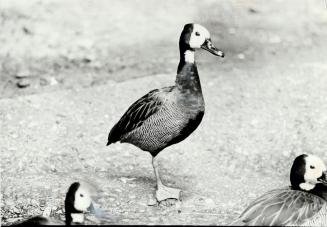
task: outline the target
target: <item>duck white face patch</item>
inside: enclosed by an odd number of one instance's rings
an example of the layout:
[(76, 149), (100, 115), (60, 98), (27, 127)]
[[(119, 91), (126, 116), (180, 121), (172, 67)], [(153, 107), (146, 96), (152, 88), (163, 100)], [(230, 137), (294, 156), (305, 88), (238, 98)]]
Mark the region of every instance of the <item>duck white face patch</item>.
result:
[(191, 35), (190, 38), (189, 44), (191, 48), (201, 48), (201, 45), (203, 45), (205, 41), (205, 40), (210, 38), (210, 34), (208, 30), (204, 27), (198, 24), (194, 24), (193, 26), (193, 30)]
[(75, 209), (79, 211), (84, 211), (85, 213), (90, 206), (92, 202), (92, 200), (90, 194), (88, 190), (82, 187), (78, 187), (80, 188), (75, 192), (75, 198), (74, 205)]
[[(313, 155), (308, 155), (305, 159), (306, 162), (305, 171), (304, 177), (305, 183), (300, 184), (301, 189), (302, 188), (301, 186), (302, 184), (304, 188), (302, 189), (306, 190), (310, 190), (319, 182), (318, 181), (317, 179), (322, 176), (324, 171), (326, 171), (326, 166), (322, 160), (318, 157)], [(310, 189), (307, 189), (305, 188), (309, 188)], [(311, 189), (310, 188), (310, 187), (312, 187)]]

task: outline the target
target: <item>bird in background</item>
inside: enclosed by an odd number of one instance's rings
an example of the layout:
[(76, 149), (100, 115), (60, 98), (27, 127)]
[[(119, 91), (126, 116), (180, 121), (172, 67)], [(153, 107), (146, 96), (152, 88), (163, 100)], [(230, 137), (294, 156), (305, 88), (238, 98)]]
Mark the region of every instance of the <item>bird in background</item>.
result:
[(318, 156), (303, 154), (295, 158), (291, 169), (290, 176), (291, 186), (286, 188), (270, 190), (266, 193), (252, 202), (232, 225), (236, 225), (251, 226), (255, 225), (264, 226), (327, 226), (327, 170), (325, 164)]
[(85, 213), (91, 212), (95, 212), (93, 205), (93, 198), (92, 200), (93, 194), (92, 189), (89, 185), (84, 182), (83, 183), (79, 182), (73, 182), (70, 186), (66, 194), (65, 201), (65, 219), (64, 221), (60, 219), (52, 217), (49, 217), (50, 213), (41, 215), (33, 217), (21, 222), (16, 223), (10, 226), (30, 226), (51, 225), (65, 225), (84, 224), (85, 220)]
[(224, 57), (224, 53), (213, 45), (209, 31), (201, 25), (191, 23), (185, 25), (180, 36), (179, 42), (180, 60), (177, 69), (177, 74), (175, 84), (171, 86), (153, 90), (146, 94), (131, 105), (118, 122), (114, 125), (109, 134), (107, 145), (120, 141), (122, 143), (130, 143), (145, 151), (149, 152), (152, 156), (152, 163), (157, 183), (156, 198), (158, 202), (168, 199), (180, 199), (180, 189), (171, 188), (164, 185), (159, 174), (157, 155), (164, 149), (169, 146), (180, 142), (189, 136), (199, 125), (204, 115), (205, 109), (205, 105), (197, 67), (195, 60), (195, 50), (201, 48), (217, 56)]

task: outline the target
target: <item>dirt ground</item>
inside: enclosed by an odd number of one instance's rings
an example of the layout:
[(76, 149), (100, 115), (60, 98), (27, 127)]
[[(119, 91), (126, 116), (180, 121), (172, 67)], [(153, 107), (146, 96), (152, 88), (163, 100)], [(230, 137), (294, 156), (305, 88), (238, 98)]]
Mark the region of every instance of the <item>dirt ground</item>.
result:
[[(84, 180), (95, 183), (100, 190), (99, 206), (109, 214), (104, 223), (113, 224), (196, 224), (215, 225), (231, 223), (253, 199), (269, 189), (289, 185), (289, 169), (293, 159), (297, 154), (308, 153), (319, 155), (327, 162), (327, 114), (327, 10), (324, 0), (252, 1), (217, 1), (209, 0), (199, 1), (109, 0), (70, 0), (49, 0), (45, 1), (2, 0), (0, 8), (0, 43), (0, 77), (1, 218), (2, 224), (9, 224), (32, 215), (41, 214), (45, 207), (51, 207), (53, 216), (62, 215), (64, 195), (69, 185), (75, 180)], [(129, 144), (116, 144), (105, 147), (108, 132), (121, 115), (136, 98), (155, 88), (171, 85), (174, 81), (178, 58), (178, 38), (184, 23), (196, 22), (208, 27), (215, 45), (225, 51), (226, 57), (221, 59), (199, 50), (196, 57), (206, 104), (206, 112), (200, 127), (186, 140), (166, 149), (159, 154), (164, 182), (183, 189), (181, 207), (148, 206), (148, 202), (154, 197), (155, 182), (150, 155)]]

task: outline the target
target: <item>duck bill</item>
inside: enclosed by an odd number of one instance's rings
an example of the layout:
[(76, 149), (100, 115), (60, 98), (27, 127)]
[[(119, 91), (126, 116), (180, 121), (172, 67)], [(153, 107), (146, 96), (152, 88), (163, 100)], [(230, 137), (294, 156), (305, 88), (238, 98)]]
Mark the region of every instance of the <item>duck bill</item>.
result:
[(211, 40), (210, 39), (206, 39), (206, 41), (204, 43), (201, 47), (203, 49), (213, 54), (214, 55), (218, 56), (223, 58), (225, 54), (224, 53), (224, 52), (220, 50), (213, 45)]
[(327, 186), (327, 171), (324, 171), (321, 177), (318, 178), (318, 181), (323, 184)]
[(95, 208), (93, 204), (93, 201), (87, 209), (87, 212), (91, 213), (95, 213)]

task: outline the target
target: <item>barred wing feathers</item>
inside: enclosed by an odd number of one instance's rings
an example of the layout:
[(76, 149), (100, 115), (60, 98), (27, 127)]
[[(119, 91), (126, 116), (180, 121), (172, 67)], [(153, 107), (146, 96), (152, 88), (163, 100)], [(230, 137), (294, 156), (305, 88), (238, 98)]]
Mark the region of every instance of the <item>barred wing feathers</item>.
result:
[(280, 226), (289, 225), (299, 225), (315, 215), (324, 205), (326, 201), (319, 197), (312, 194), (306, 192), (288, 189), (277, 189), (268, 192), (254, 201), (240, 216), (240, 221), (242, 221), (244, 225), (264, 225), (271, 226), (276, 225)]
[(163, 103), (160, 97), (162, 90), (156, 89), (151, 91), (132, 104), (129, 108), (121, 118), (115, 125), (111, 130), (108, 137), (108, 141), (107, 145), (114, 143), (118, 141), (125, 135), (130, 132), (131, 132), (139, 127), (151, 116), (158, 112), (162, 108)]

